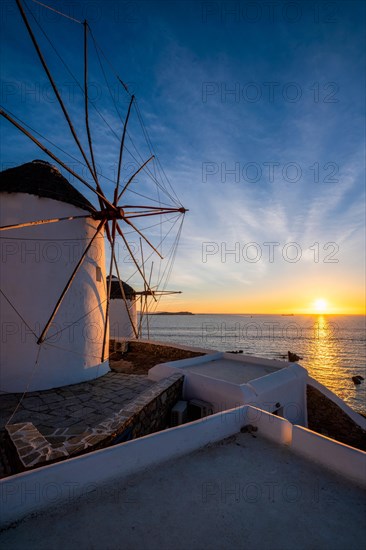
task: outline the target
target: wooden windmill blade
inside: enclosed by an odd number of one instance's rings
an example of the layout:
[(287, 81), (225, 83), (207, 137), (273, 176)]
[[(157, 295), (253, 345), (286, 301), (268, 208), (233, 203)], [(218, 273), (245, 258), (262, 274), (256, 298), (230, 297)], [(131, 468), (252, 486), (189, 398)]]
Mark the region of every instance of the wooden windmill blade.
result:
[[(148, 340), (150, 336), (149, 329), (148, 306), (147, 297), (148, 295), (153, 296), (156, 301), (156, 299), (152, 290), (151, 289), (151, 283), (153, 268), (153, 261), (150, 268), (149, 283), (148, 285), (144, 284), (144, 292), (141, 296), (141, 306), (142, 304), (140, 315), (140, 329), (142, 332), (143, 319), (146, 314), (147, 334)], [(142, 240), (140, 236), (141, 259), (144, 273), (145, 276), (145, 265), (143, 251)]]
[[(148, 310), (147, 296), (145, 296), (146, 302), (147, 323), (147, 329), (148, 339), (150, 339), (150, 323), (149, 319)], [(153, 263), (152, 261), (151, 267), (149, 280), (149, 284), (151, 285), (151, 281), (153, 269)]]
[[(141, 304), (142, 306), (140, 314), (141, 328), (142, 326), (143, 320), (145, 311), (147, 307), (146, 297), (144, 301), (143, 301), (141, 296)], [(145, 272), (144, 261), (143, 250), (141, 236), (140, 238), (141, 260), (141, 262), (143, 267), (144, 277), (145, 277)], [(145, 282), (145, 278), (144, 279), (144, 289), (146, 293), (147, 288), (147, 284)]]
[(21, 229), (21, 228), (47, 224), (78, 219), (82, 219), (91, 218), (91, 215), (82, 215), (78, 216), (69, 216), (50, 219), (46, 219), (19, 223), (15, 224), (5, 225), (0, 227), (0, 231), (4, 231), (14, 229)]

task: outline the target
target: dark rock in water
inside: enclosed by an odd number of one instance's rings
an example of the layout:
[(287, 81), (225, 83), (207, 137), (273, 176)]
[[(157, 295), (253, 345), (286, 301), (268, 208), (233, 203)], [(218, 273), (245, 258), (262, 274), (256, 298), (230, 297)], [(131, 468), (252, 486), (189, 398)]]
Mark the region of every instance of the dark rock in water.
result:
[(232, 351), (227, 351), (224, 353), (238, 354), (242, 354), (243, 352), (243, 350), (234, 350)]
[(296, 362), (302, 359), (304, 359), (296, 354), (290, 351), (288, 351), (288, 361), (291, 362)]
[(352, 381), (353, 381), (355, 385), (360, 385), (361, 383), (364, 379), (361, 375), (355, 375), (357, 376), (352, 376)]

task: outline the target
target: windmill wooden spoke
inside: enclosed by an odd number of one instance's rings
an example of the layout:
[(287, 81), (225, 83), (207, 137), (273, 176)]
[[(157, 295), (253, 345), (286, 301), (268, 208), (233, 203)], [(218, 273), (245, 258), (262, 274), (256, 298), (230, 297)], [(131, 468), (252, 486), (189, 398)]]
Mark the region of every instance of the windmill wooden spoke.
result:
[[(147, 331), (148, 339), (150, 339), (150, 323), (148, 313), (148, 308), (147, 295), (145, 295), (146, 308), (147, 320)], [(149, 281), (149, 285), (151, 285), (151, 281), (152, 277), (153, 267), (154, 263), (152, 261), (150, 272)], [(153, 294), (153, 297), (155, 297), (155, 294)]]
[[(21, 14), (23, 20), (44, 70), (48, 78), (64, 115), (72, 135), (96, 184), (98, 189), (99, 185), (96, 172), (94, 173), (92, 166), (91, 166), (82, 146), (74, 128), (68, 112), (62, 99), (52, 75), (48, 67), (28, 20), (20, 0), (16, 0), (17, 5)], [(103, 194), (101, 199), (106, 200)]]
[(143, 312), (143, 299), (141, 295), (140, 302), (140, 314), (139, 325), (138, 332), (139, 338), (142, 334), (142, 330)]
[[(123, 216), (123, 219), (127, 220), (128, 219), (146, 217), (159, 215), (170, 214), (175, 211), (171, 209), (167, 210), (163, 209), (165, 210), (155, 211), (145, 211), (128, 213)], [(176, 212), (180, 212), (180, 210), (175, 210)]]
[[(136, 267), (148, 289), (151, 291), (151, 289), (147, 282), (142, 270), (141, 269), (136, 260), (130, 246), (129, 245), (122, 231), (117, 223), (116, 227), (119, 234), (122, 238), (129, 253)], [(157, 300), (154, 297), (155, 301)]]
[[(147, 311), (147, 302), (146, 293), (144, 301), (141, 295), (141, 304), (140, 321), (140, 325), (139, 329), (141, 335), (142, 333), (142, 326), (143, 318), (145, 314), (145, 308)], [(141, 238), (140, 239), (140, 244), (142, 268), (144, 276), (145, 278), (145, 272), (144, 259), (142, 243)], [(146, 284), (144, 284), (144, 289), (146, 292)]]
[(161, 211), (163, 210), (169, 212), (175, 212), (186, 213), (188, 210), (183, 207), (175, 208), (177, 207), (169, 207), (155, 206), (147, 205), (149, 206), (143, 205), (122, 205), (121, 208), (125, 209), (130, 208), (134, 208), (147, 209), (151, 211)]
[[(124, 219), (129, 219), (139, 217), (177, 213), (186, 213), (188, 210), (183, 207), (176, 208), (172, 207), (144, 205), (123, 205), (119, 207), (123, 212)], [(132, 208), (134, 210), (128, 210)]]
[(105, 198), (103, 194), (100, 193), (89, 184), (86, 180), (81, 177), (63, 162), (40, 142), (29, 132), (4, 110), (0, 107), (0, 114), (10, 122), (29, 138), (43, 151), (69, 173), (91, 190), (91, 191), (99, 196), (109, 208), (114, 210), (117, 208)]
[(83, 24), (84, 26), (84, 96), (85, 118), (85, 122), (86, 128), (90, 154), (92, 163), (94, 178), (97, 184), (98, 191), (101, 191), (97, 177), (97, 173), (92, 144), (91, 133), (89, 123), (89, 111), (88, 88), (88, 25), (86, 19)]
[(107, 222), (105, 226), (106, 234), (107, 238), (110, 244), (112, 243), (112, 239), (109, 227), (109, 225)]
[(130, 220), (125, 217), (124, 216), (124, 221), (134, 229), (145, 241), (154, 251), (162, 260), (163, 258), (163, 257), (160, 253), (143, 234)]
[(180, 294), (183, 292), (181, 291), (171, 291), (167, 290), (167, 291), (152, 290), (151, 292), (149, 291), (142, 291), (136, 292), (136, 295), (143, 295), (147, 294), (148, 295), (154, 294), (156, 296), (161, 296), (173, 294)]
[(113, 220), (112, 226), (111, 243), (111, 255), (109, 271), (109, 277), (107, 289), (107, 297), (105, 319), (103, 335), (102, 352), (102, 356), (101, 361), (104, 362), (105, 358), (105, 353), (106, 339), (108, 327), (110, 300), (112, 281), (113, 260), (115, 241), (116, 231), (116, 227), (117, 221)]
[(126, 119), (124, 125), (123, 131), (120, 148), (118, 167), (117, 176), (117, 181), (114, 196), (114, 203), (116, 206), (119, 199), (118, 194), (119, 185), (120, 181), (120, 175), (122, 163), (122, 159), (125, 139), (128, 121), (130, 116), (131, 110), (132, 105), (135, 98), (133, 94), (132, 96), (129, 105), (127, 114)]
[(98, 235), (101, 231), (105, 223), (105, 220), (102, 220), (98, 226), (96, 232), (90, 241), (73, 271), (57, 302), (52, 313), (43, 330), (40, 336), (37, 341), (37, 344), (41, 344), (45, 339), (50, 326), (69, 288), (85, 258), (94, 241)]
[(118, 201), (119, 201), (121, 197), (125, 192), (130, 184), (133, 180), (144, 168), (154, 157), (154, 155), (152, 155), (148, 160), (143, 163), (140, 167), (130, 178), (119, 195), (118, 196)]
[(72, 216), (50, 219), (40, 220), (28, 222), (18, 223), (19, 224), (8, 225), (0, 227), (0, 231), (3, 231), (11, 229), (17, 229), (25, 227), (35, 226), (64, 221), (68, 221), (72, 220), (79, 219), (91, 218), (91, 215), (81, 215), (79, 216)]
[(88, 44), (87, 40), (88, 34), (88, 25), (85, 19), (84, 24), (84, 91), (85, 123), (87, 132), (88, 144), (94, 172), (94, 179), (96, 183), (97, 190), (99, 194), (98, 197), (99, 203), (101, 210), (105, 204), (110, 204), (106, 199), (104, 194), (101, 188), (98, 180), (93, 148), (92, 143), (90, 127), (89, 122), (89, 107), (88, 84)]
[(135, 324), (132, 318), (129, 306), (128, 305), (127, 300), (120, 275), (118, 264), (116, 259), (114, 249), (113, 251), (113, 258), (116, 271), (119, 284), (121, 292), (125, 305), (126, 309), (135, 337), (138, 338), (138, 333), (136, 329)]

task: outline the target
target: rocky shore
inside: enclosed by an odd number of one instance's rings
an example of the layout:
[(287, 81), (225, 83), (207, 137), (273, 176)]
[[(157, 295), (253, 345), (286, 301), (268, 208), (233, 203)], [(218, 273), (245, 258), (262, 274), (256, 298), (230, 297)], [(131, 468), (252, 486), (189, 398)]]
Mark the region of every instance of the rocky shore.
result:
[(307, 387), (308, 428), (316, 432), (356, 448), (366, 451), (366, 431), (357, 426), (353, 420), (333, 402), (315, 388), (308, 386)]
[(150, 368), (160, 363), (179, 360), (186, 359), (203, 355), (203, 353), (186, 350), (174, 347), (138, 341), (130, 341), (126, 352), (117, 351), (110, 355), (110, 365), (111, 369), (117, 372), (121, 372), (127, 374), (147, 374)]

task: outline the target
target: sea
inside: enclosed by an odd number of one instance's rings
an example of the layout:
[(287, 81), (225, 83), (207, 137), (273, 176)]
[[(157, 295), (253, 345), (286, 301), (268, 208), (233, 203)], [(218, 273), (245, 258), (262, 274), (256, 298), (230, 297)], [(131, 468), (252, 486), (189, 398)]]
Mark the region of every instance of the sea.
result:
[[(143, 337), (148, 336), (146, 323), (148, 319), (150, 339), (169, 343), (173, 343), (221, 351), (237, 351), (242, 350), (244, 354), (285, 361), (289, 350), (302, 358), (298, 362), (307, 369), (310, 375), (335, 393), (356, 411), (366, 413), (366, 317), (361, 315), (354, 316), (342, 315), (285, 315), (196, 314), (192, 315), (149, 315), (145, 320)], [(351, 377), (356, 375), (362, 375), (365, 379), (360, 385), (355, 385)]]

